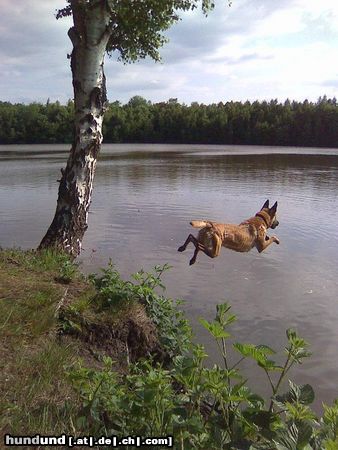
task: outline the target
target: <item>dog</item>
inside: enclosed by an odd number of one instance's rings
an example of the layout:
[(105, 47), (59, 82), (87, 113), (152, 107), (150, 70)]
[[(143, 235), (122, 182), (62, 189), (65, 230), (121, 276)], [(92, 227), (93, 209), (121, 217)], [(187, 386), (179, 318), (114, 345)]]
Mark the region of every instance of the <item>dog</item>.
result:
[(267, 232), (268, 227), (274, 229), (279, 225), (276, 214), (277, 208), (277, 200), (271, 208), (269, 207), (269, 200), (266, 201), (258, 213), (254, 216), (242, 222), (238, 225), (234, 224), (224, 224), (206, 220), (196, 220), (189, 222), (194, 228), (201, 228), (198, 234), (197, 238), (190, 233), (183, 245), (178, 248), (179, 253), (185, 251), (190, 242), (196, 247), (192, 258), (189, 265), (195, 264), (199, 251), (201, 251), (211, 258), (216, 258), (219, 254), (222, 246), (238, 252), (248, 252), (255, 246), (260, 253), (273, 243), (280, 244), (280, 240), (275, 236), (268, 237)]

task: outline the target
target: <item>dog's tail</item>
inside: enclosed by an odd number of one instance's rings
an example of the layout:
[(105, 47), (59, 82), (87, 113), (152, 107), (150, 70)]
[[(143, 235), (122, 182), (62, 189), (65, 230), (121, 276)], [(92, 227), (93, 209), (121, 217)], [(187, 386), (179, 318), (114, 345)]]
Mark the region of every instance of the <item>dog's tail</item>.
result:
[(197, 228), (212, 227), (212, 223), (208, 221), (202, 220), (193, 220), (195, 221), (191, 221), (190, 224), (192, 227)]

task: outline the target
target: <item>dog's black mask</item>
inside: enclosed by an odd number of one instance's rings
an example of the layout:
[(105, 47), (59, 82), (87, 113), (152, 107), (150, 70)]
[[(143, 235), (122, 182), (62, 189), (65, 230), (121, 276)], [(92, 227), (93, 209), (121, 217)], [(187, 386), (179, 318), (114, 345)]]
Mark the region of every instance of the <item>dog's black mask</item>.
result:
[(276, 220), (271, 224), (271, 228), (274, 229), (279, 225), (279, 221), (277, 220)]

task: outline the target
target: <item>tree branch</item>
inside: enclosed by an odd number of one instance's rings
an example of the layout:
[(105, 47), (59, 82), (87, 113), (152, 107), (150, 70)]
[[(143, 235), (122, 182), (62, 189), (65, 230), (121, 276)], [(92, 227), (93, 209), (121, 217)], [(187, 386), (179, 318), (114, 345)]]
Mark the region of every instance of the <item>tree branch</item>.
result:
[(57, 10), (56, 15), (55, 15), (57, 20), (61, 19), (62, 18), (67, 17), (72, 15), (72, 9), (71, 5), (69, 5), (64, 8)]

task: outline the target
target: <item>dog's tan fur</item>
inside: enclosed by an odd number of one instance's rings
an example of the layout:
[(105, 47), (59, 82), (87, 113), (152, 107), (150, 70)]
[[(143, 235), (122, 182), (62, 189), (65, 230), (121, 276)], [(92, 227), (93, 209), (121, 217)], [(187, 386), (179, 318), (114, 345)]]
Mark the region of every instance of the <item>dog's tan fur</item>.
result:
[(274, 242), (279, 245), (279, 239), (275, 236), (271, 237), (267, 236), (267, 229), (276, 227), (279, 223), (276, 218), (277, 202), (269, 209), (269, 200), (267, 200), (259, 212), (254, 216), (244, 221), (238, 225), (232, 224), (224, 224), (206, 220), (197, 220), (189, 222), (194, 228), (201, 228), (198, 234), (197, 238), (190, 233), (183, 245), (178, 248), (178, 251), (183, 252), (191, 241), (195, 247), (195, 251), (189, 265), (195, 264), (198, 252), (202, 250), (208, 257), (214, 258), (218, 256), (222, 246), (238, 252), (248, 252), (255, 246), (260, 253)]

